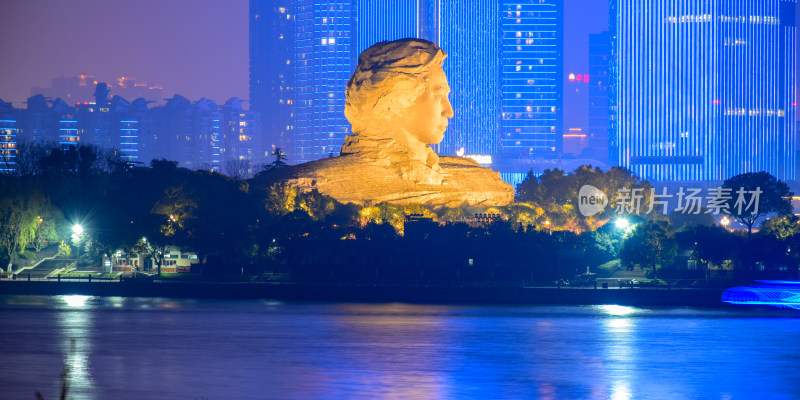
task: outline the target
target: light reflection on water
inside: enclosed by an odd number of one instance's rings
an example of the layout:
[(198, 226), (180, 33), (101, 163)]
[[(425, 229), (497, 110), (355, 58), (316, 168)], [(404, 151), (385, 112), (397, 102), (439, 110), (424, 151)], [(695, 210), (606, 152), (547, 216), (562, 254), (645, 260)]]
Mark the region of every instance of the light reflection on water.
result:
[[(610, 394), (610, 398), (614, 400), (627, 400), (631, 398), (631, 373), (634, 369), (633, 366), (636, 362), (631, 343), (631, 337), (636, 323), (633, 318), (610, 318), (603, 320), (603, 323), (608, 342), (605, 348), (604, 360), (614, 366), (613, 370), (607, 375), (611, 385)], [(612, 311), (610, 315), (628, 315), (634, 312), (625, 309), (626, 312)]]
[(449, 306), (394, 304), (316, 304), (269, 301), (220, 301), (70, 296), (56, 297), (0, 296), (0, 356), (0, 398), (33, 398), (34, 391), (41, 391), (46, 399), (58, 398), (60, 372), (69, 369), (70, 399), (378, 398), (539, 398), (543, 399), (800, 398), (800, 385), (793, 376), (800, 359), (800, 313), (769, 310), (646, 309), (608, 305), (580, 307)]

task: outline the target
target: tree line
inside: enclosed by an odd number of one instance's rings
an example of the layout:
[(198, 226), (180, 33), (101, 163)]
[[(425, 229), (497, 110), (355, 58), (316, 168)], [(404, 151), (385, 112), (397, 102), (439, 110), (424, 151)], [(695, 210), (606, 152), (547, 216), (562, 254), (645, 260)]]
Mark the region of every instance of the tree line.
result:
[[(32, 149), (19, 157), (25, 163), (13, 174), (0, 176), (0, 257), (6, 266), (22, 253), (40, 251), (46, 246), (70, 242), (71, 225), (80, 224), (85, 228), (80, 251), (99, 265), (101, 257), (120, 251), (148, 255), (159, 269), (170, 246), (197, 253), (201, 272), (208, 274), (279, 272), (307, 280), (374, 279), (481, 279), (547, 281), (569, 278), (618, 258), (622, 268), (642, 267), (652, 276), (669, 275), (681, 250), (698, 262), (717, 264), (733, 258), (750, 270), (768, 269), (797, 271), (800, 237), (800, 225), (790, 215), (788, 186), (765, 174), (727, 180), (725, 185), (759, 185), (766, 190), (760, 216), (733, 214), (751, 229), (759, 217), (774, 216), (754, 236), (738, 233), (719, 227), (709, 214), (692, 215), (655, 213), (629, 216), (631, 226), (623, 230), (614, 223), (619, 205), (612, 200), (606, 210), (588, 217), (579, 212), (579, 191), (586, 184), (612, 194), (620, 188), (640, 189), (647, 202), (652, 186), (621, 167), (605, 171), (585, 165), (572, 172), (551, 169), (538, 176), (531, 173), (518, 187), (515, 202), (507, 206), (484, 209), (471, 207), (432, 208), (421, 205), (368, 204), (364, 205), (344, 204), (315, 191), (304, 192), (272, 178), (272, 172), (286, 165), (279, 149), (273, 154), (277, 159), (249, 180), (208, 171), (179, 168), (176, 162), (155, 159), (149, 166), (131, 166), (114, 153), (88, 146), (43, 150)], [(756, 249), (772, 249), (767, 254)]]

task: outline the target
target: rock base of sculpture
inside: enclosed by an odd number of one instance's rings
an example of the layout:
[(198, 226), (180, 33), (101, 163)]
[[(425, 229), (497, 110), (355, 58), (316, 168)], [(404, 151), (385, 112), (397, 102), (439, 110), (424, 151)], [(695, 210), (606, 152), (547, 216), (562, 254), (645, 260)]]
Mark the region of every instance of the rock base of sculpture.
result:
[(390, 163), (384, 154), (373, 157), (368, 154), (359, 153), (320, 160), (288, 167), (274, 173), (274, 179), (285, 182), (304, 191), (316, 190), (341, 202), (368, 205), (386, 202), (403, 205), (410, 204), (422, 204), (435, 207), (481, 206), (503, 206), (513, 201), (514, 193), (513, 188), (502, 180), (497, 172), (481, 167), (474, 160), (458, 157), (437, 157), (438, 161), (433, 168), (418, 162)]

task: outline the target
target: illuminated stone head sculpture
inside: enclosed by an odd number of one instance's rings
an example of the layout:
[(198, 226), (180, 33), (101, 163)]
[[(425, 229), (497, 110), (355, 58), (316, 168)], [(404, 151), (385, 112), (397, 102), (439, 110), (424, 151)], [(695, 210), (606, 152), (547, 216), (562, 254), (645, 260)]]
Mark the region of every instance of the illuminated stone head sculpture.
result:
[(433, 144), (441, 142), (448, 123), (448, 119), (453, 117), (453, 110), (448, 99), (450, 90), (442, 66), (447, 55), (434, 43), (419, 39), (405, 39), (395, 41), (377, 43), (360, 54), (357, 68), (347, 85), (345, 115), (351, 124), (354, 137), (379, 138), (389, 137), (413, 148), (421, 144)]
[(442, 67), (446, 55), (435, 43), (417, 39), (403, 39), (397, 41), (377, 43), (360, 54), (357, 68), (347, 84), (345, 114), (352, 126), (352, 134), (346, 136), (338, 157), (326, 158), (281, 169), (276, 176), (303, 190), (315, 190), (333, 197), (342, 203), (373, 204), (381, 203), (443, 205), (454, 207), (466, 204), (480, 206), (506, 205), (514, 199), (514, 189), (502, 180), (498, 173), (482, 167), (474, 161), (463, 157), (439, 157), (430, 145), (441, 142), (453, 111), (448, 96), (450, 89)]

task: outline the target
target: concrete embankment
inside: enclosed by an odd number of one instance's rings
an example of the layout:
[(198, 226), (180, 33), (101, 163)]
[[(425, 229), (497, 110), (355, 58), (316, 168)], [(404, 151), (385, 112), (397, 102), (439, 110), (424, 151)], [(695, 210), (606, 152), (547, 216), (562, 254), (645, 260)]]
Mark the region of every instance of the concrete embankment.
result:
[(260, 298), (297, 301), (380, 302), (502, 304), (536, 304), (569, 305), (612, 304), (635, 306), (682, 306), (711, 307), (724, 306), (720, 299), (724, 289), (649, 289), (645, 288), (625, 289), (535, 288), (511, 287), (449, 287), (350, 285), (290, 284), (254, 283), (209, 283), (137, 281), (107, 282), (1, 281), (0, 286), (0, 295), (66, 295), (73, 294), (99, 296), (249, 299)]

